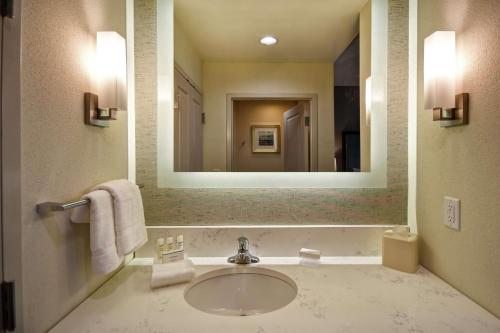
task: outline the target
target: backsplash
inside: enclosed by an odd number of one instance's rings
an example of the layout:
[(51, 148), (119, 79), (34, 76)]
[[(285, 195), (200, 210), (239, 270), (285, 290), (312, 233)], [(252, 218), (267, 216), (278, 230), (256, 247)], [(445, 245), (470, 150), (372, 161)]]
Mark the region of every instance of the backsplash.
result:
[[(161, 237), (176, 236), (182, 234), (184, 238), (184, 248), (189, 257), (227, 257), (233, 255), (237, 248), (237, 238), (243, 235), (248, 238), (252, 254), (262, 257), (296, 257), (300, 248), (308, 248), (320, 250), (323, 257), (328, 256), (362, 257), (381, 256), (383, 233), (391, 227), (379, 225), (376, 226), (365, 226), (353, 227), (349, 226), (285, 227), (271, 226), (249, 227), (235, 227), (231, 226), (213, 227), (152, 227), (148, 229), (149, 242), (134, 254), (136, 258), (155, 257), (156, 239)], [(282, 242), (284, 238), (288, 242)]]
[(156, 114), (157, 110), (156, 41), (156, 0), (136, 0), (135, 7), (136, 114), (137, 182), (145, 185), (142, 191), (147, 225), (237, 225), (256, 224), (260, 225), (281, 224), (405, 224), (407, 219), (407, 153), (408, 29), (404, 28), (408, 26), (408, 1), (394, 0), (389, 1), (388, 90), (388, 187), (384, 189), (157, 189)]

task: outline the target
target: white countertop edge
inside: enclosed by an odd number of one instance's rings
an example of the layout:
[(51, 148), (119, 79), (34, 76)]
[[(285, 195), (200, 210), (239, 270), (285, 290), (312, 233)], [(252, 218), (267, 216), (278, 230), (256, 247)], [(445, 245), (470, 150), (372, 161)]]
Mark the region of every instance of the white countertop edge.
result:
[[(380, 265), (383, 259), (379, 256), (352, 256), (350, 257), (321, 257), (319, 264), (324, 265)], [(298, 257), (260, 257), (260, 262), (253, 265), (300, 265), (303, 258)], [(227, 263), (227, 257), (190, 257), (189, 259), (196, 265), (202, 266), (213, 265), (226, 265), (230, 266), (235, 264)], [(127, 265), (132, 266), (149, 266), (153, 264), (153, 258), (135, 258)], [(317, 265), (318, 261), (307, 259), (303, 259), (305, 260), (304, 264), (311, 266)]]
[(363, 224), (341, 225), (309, 225), (303, 224), (305, 225), (201, 225), (183, 226), (181, 225), (177, 226), (173, 225), (155, 226), (146, 226), (147, 229), (276, 229), (313, 228), (328, 228), (332, 229), (347, 228), (380, 228), (385, 229), (394, 227), (394, 225), (386, 224), (373, 224), (369, 225)]

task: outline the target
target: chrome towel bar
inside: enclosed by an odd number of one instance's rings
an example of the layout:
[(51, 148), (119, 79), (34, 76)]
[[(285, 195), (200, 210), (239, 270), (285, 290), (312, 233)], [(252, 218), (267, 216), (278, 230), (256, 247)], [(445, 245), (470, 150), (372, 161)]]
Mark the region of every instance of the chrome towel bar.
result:
[(36, 209), (39, 214), (45, 214), (49, 212), (58, 211), (65, 211), (79, 206), (86, 205), (90, 203), (90, 200), (86, 199), (82, 200), (67, 203), (53, 202), (46, 202), (38, 204), (37, 203)]
[[(50, 212), (59, 211), (64, 211), (80, 206), (86, 205), (90, 203), (90, 200), (86, 199), (82, 199), (84, 200), (79, 200), (77, 201), (64, 203), (58, 202), (47, 202), (41, 203), (36, 205), (36, 210), (38, 214), (42, 215)], [(145, 186), (141, 184), (137, 187), (142, 188)]]

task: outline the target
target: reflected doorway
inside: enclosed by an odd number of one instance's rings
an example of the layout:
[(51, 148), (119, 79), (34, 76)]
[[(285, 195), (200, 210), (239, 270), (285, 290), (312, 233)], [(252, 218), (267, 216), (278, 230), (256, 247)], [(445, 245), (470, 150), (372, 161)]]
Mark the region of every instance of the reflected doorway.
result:
[(229, 99), (230, 107), (228, 111), (228, 132), (227, 139), (228, 163), (227, 170), (233, 172), (306, 172), (317, 171), (316, 110), (316, 98), (291, 97), (287, 98), (256, 98), (239, 98)]

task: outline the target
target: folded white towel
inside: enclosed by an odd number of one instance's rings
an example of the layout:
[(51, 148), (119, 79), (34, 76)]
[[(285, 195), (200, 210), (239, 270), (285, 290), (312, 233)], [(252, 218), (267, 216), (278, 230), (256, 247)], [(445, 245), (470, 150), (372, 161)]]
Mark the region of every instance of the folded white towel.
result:
[(115, 180), (104, 183), (94, 189), (104, 190), (108, 191), (113, 198), (116, 241), (117, 251), (119, 255), (126, 255), (136, 250), (146, 243), (148, 239), (146, 230), (143, 206), (141, 194), (138, 186), (125, 179), (120, 180)]
[(115, 232), (113, 206), (113, 200), (109, 192), (102, 190), (98, 190), (89, 193), (81, 198), (90, 200), (90, 216), (88, 208), (83, 206), (75, 208), (70, 219), (75, 223), (88, 223), (90, 220), (90, 241), (92, 264), (93, 272), (100, 274), (104, 274), (109, 273), (119, 267), (123, 259), (117, 252), (115, 241)]
[(188, 259), (184, 260), (165, 264), (156, 264), (152, 265), (151, 286), (152, 289), (180, 283), (184, 282), (188, 282), (192, 280), (195, 274), (195, 273), (192, 261)]

